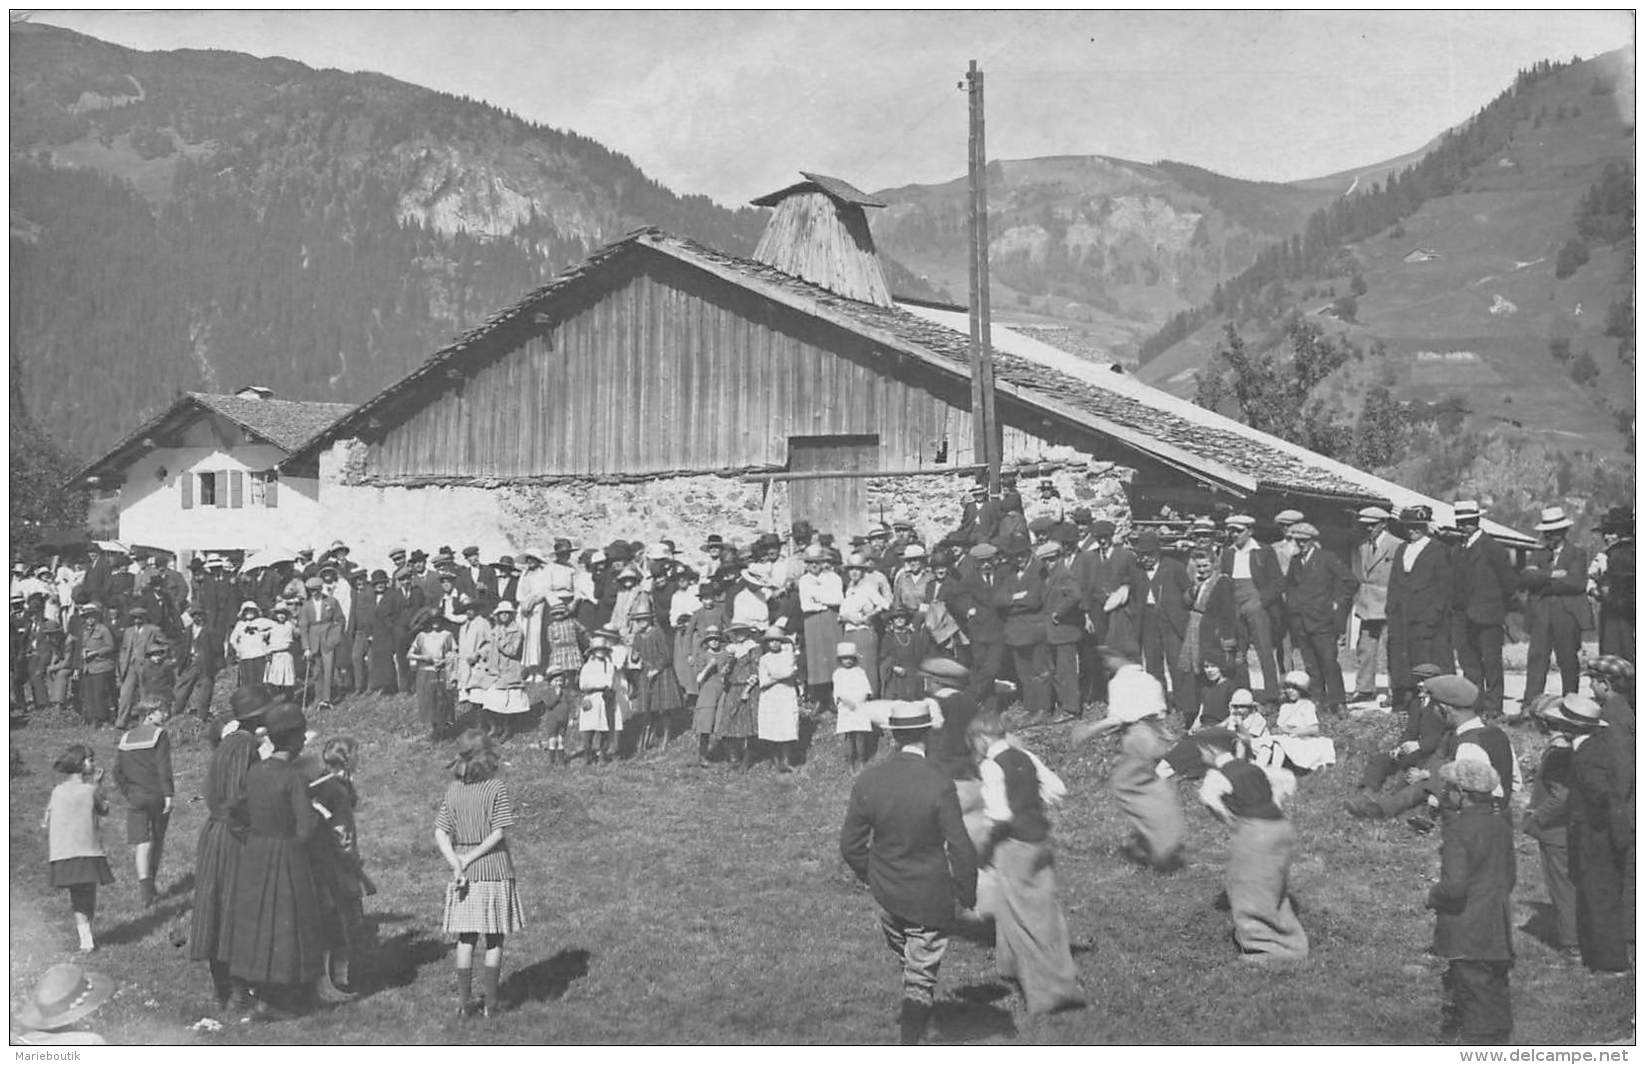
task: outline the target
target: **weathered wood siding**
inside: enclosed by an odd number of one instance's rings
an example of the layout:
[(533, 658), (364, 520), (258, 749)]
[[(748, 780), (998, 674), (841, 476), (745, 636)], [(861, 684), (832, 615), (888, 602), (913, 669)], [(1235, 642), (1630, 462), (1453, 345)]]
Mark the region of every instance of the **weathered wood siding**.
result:
[[(634, 265), (598, 291), (556, 297), (543, 335), (491, 360), (397, 423), (391, 422), (367, 438), (365, 477), (386, 482), (447, 478), (602, 477), (787, 468), (790, 436), (878, 435), (878, 469), (936, 468), (937, 452), (946, 440), (946, 466), (973, 461), (968, 387), (844, 330), (810, 318), (722, 281), (660, 258)], [(1036, 435), (1008, 426), (1005, 432), (1007, 455), (1037, 451)]]

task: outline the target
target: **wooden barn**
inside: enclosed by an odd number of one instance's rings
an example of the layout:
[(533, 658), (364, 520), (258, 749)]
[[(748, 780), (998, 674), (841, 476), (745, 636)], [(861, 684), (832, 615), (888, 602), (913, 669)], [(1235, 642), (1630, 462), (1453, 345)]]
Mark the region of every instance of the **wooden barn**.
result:
[[(936, 536), (959, 518), (957, 473), (974, 462), (965, 310), (894, 301), (886, 287), (865, 213), (878, 203), (840, 180), (804, 174), (804, 181), (754, 202), (775, 208), (754, 259), (739, 258), (651, 228), (631, 233), (496, 315), (319, 434), (287, 461), (294, 467), (319, 463), (325, 536), (382, 548), (399, 539), (477, 542), (497, 553), (551, 537), (753, 531), (803, 518), (843, 536), (861, 531), (884, 514), (887, 497)], [(1151, 516), (1162, 504), (1193, 513), (1224, 501), (1265, 518), (1288, 506), (1303, 510), (1333, 538), (1347, 536), (1353, 509), (1371, 502), (1403, 504), (1424, 498), (1145, 386), (1114, 367), (1092, 363), (1006, 329), (995, 329), (997, 406), (1006, 463), (1056, 461), (1064, 496)], [(1116, 474), (1122, 474), (1124, 497), (1103, 494)]]

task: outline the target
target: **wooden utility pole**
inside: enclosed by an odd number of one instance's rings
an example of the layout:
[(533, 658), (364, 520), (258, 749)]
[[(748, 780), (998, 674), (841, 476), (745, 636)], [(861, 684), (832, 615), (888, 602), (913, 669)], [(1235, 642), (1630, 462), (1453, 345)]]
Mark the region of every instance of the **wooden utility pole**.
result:
[(964, 83), (969, 97), (969, 208), (970, 350), (975, 461), (986, 465), (988, 488), (991, 494), (999, 491), (1002, 442), (996, 418), (993, 361), (991, 347), (991, 323), (989, 286), (986, 165), (983, 74), (972, 59)]

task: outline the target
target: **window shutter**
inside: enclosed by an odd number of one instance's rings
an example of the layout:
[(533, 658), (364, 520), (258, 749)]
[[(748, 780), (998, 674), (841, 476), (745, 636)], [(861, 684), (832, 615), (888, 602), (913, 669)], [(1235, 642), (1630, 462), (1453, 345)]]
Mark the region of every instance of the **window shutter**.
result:
[(192, 509), (194, 505), (194, 474), (185, 471), (177, 476), (181, 494), (181, 509)]
[(278, 476), (277, 472), (271, 470), (266, 473), (265, 496), (265, 507), (274, 509), (277, 505), (277, 496)]
[(229, 481), (230, 507), (237, 509), (244, 508), (244, 475), (243, 471), (229, 471)]
[(215, 474), (215, 505), (219, 508), (227, 508), (229, 504), (228, 474), (226, 471)]

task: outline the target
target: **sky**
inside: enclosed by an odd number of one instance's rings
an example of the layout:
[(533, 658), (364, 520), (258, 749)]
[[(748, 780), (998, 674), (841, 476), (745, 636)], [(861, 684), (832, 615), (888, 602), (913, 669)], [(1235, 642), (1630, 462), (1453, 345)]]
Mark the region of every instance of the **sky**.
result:
[(138, 49), (213, 48), (294, 59), (312, 66), (374, 71), (501, 106), (531, 120), (586, 135), (632, 158), (646, 173), (672, 189), (735, 205), (788, 184), (799, 169), (832, 174), (868, 190), (962, 178), (966, 168), (967, 104), (959, 83), (973, 58), (984, 72), (989, 158), (1098, 154), (1147, 162), (1170, 158), (1246, 179), (1286, 181), (1326, 175), (1411, 153), (1509, 87), (1517, 70), (1541, 59), (1583, 58), (1633, 44), (1634, 22), (1630, 11), (1271, 11), (1267, 12), (885, 11), (444, 11), (36, 11), (31, 17)]

